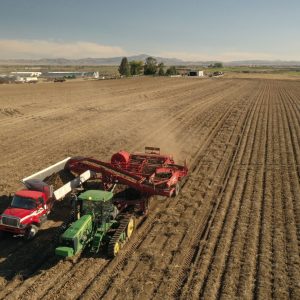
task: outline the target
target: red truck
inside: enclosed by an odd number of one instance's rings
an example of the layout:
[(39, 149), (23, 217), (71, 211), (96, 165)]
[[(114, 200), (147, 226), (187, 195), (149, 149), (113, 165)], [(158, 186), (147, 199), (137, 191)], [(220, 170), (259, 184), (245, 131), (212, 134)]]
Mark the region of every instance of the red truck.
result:
[(47, 217), (51, 210), (55, 201), (61, 199), (73, 190), (91, 177), (91, 172), (87, 171), (54, 191), (53, 186), (46, 183), (43, 180), (56, 173), (64, 169), (67, 163), (70, 159), (70, 157), (57, 163), (26, 178), (22, 179), (25, 188), (16, 192), (13, 197), (10, 205), (0, 216), (0, 234), (7, 232), (16, 235), (21, 235), (28, 239), (32, 239), (37, 233), (42, 223), (47, 220)]

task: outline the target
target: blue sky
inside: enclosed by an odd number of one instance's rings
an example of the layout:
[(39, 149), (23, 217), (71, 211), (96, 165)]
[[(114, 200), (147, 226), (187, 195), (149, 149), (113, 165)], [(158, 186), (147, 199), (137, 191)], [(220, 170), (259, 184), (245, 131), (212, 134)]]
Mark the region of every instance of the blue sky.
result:
[(57, 0), (0, 0), (0, 59), (17, 58), (63, 57), (70, 58), (127, 56), (144, 53), (152, 55), (168, 57), (175, 57), (187, 60), (220, 60), (225, 61), (245, 59), (267, 59), (300, 60), (300, 1), (256, 0), (218, 0), (204, 1), (188, 0), (184, 1), (174, 0), (147, 1), (141, 0), (111, 0), (107, 1)]

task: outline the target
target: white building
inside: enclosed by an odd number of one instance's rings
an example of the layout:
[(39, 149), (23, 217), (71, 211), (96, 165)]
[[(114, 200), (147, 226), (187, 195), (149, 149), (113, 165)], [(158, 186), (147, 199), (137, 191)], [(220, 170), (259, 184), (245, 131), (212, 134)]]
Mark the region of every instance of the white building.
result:
[(99, 72), (97, 71), (93, 73), (93, 78), (98, 79), (99, 79)]
[(15, 80), (13, 81), (16, 83), (37, 83), (38, 81), (38, 77), (34, 77), (30, 76), (31, 77), (26, 77), (16, 76)]
[(23, 72), (11, 72), (11, 75), (25, 77), (40, 77), (42, 74), (42, 72), (27, 72), (21, 71)]
[(204, 72), (199, 70), (191, 70), (188, 72), (188, 76), (202, 77), (204, 76)]

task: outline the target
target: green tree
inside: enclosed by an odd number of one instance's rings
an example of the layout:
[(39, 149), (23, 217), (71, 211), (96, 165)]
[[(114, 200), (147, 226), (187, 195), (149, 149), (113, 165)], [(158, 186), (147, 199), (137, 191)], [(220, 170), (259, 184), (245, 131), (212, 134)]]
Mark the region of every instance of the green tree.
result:
[(214, 62), (213, 68), (223, 68), (223, 64), (220, 62), (216, 62), (215, 64)]
[(124, 76), (129, 76), (130, 74), (130, 69), (127, 57), (123, 57), (123, 58), (118, 69), (119, 73)]
[(158, 66), (159, 69), (158, 74), (160, 76), (164, 76), (165, 74), (164, 68), (164, 64), (162, 63), (161, 62)]
[(152, 57), (148, 57), (145, 62), (144, 69), (144, 74), (147, 75), (152, 75), (156, 74), (157, 70), (157, 63), (156, 59)]
[(170, 76), (171, 75), (177, 75), (178, 74), (177, 70), (175, 66), (172, 66), (168, 68), (166, 72), (166, 75)]
[(131, 75), (138, 75), (142, 73), (143, 66), (143, 62), (141, 61), (132, 61), (128, 64), (130, 64), (130, 71)]

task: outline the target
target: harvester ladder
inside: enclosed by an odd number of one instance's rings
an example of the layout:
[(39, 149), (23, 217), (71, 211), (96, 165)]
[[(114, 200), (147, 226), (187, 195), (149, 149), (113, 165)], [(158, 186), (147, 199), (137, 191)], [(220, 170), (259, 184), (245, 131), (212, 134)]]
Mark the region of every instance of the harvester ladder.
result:
[(90, 252), (94, 253), (98, 253), (101, 245), (102, 235), (103, 234), (101, 230), (99, 229), (97, 229), (92, 241), (92, 245), (90, 249)]

